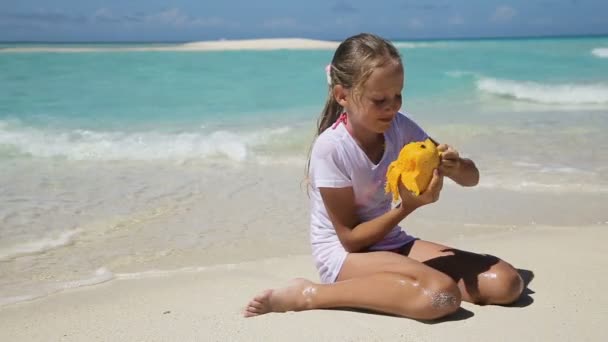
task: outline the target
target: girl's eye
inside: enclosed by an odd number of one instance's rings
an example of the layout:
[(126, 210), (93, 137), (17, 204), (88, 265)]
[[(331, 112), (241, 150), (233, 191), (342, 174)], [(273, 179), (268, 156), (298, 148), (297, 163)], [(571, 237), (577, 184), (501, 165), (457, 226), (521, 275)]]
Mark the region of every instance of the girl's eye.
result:
[(387, 99), (373, 99), (371, 100), (375, 103), (373, 104), (379, 105), (383, 104), (386, 100)]

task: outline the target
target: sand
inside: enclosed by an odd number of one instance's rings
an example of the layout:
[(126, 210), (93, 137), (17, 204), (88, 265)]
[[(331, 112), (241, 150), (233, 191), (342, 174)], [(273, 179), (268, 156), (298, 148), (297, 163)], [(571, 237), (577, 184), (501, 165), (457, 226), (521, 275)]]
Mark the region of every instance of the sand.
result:
[(431, 324), (408, 319), (362, 312), (335, 310), (319, 310), (295, 313), (271, 314), (253, 318), (243, 318), (240, 313), (250, 297), (265, 288), (280, 286), (291, 278), (300, 276), (318, 279), (309, 255), (297, 255), (259, 260), (237, 264), (218, 265), (203, 271), (162, 277), (157, 276), (117, 280), (95, 286), (64, 292), (38, 300), (7, 306), (0, 311), (0, 341), (283, 341), (338, 341), (440, 341), (605, 341), (608, 337), (604, 322), (608, 317), (608, 298), (605, 294), (608, 262), (604, 255), (608, 232), (605, 226), (596, 225), (585, 227), (526, 227), (512, 231), (453, 239), (447, 243), (457, 247), (477, 251), (491, 251), (513, 263), (528, 279), (535, 274), (521, 300), (511, 307), (493, 306), (478, 306), (464, 303), (462, 310), (450, 318)]
[(200, 41), (181, 44), (173, 44), (158, 46), (102, 46), (89, 47), (76, 45), (74, 46), (55, 46), (51, 45), (43, 46), (16, 47), (0, 48), (0, 52), (12, 52), (16, 53), (31, 52), (51, 52), (74, 53), (83, 52), (126, 51), (136, 52), (137, 51), (215, 51), (238, 50), (279, 50), (281, 49), (332, 50), (338, 47), (339, 42), (297, 38), (279, 38), (275, 39), (226, 40), (208, 41)]

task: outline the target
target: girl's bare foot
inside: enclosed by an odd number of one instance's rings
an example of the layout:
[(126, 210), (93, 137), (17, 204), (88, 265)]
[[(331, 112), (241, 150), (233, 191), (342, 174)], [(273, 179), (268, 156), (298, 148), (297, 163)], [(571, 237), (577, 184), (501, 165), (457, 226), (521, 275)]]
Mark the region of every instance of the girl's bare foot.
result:
[(251, 300), (245, 309), (244, 314), (245, 317), (252, 317), (271, 312), (276, 312), (299, 311), (309, 308), (313, 297), (316, 293), (316, 286), (311, 282), (302, 278), (296, 278), (291, 281), (288, 286), (278, 289), (270, 289), (262, 292)]

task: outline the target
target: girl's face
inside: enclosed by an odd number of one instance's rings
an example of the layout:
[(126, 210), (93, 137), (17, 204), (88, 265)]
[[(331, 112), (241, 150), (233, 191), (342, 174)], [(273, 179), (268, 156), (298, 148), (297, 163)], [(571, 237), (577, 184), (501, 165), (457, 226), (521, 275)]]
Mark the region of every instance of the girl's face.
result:
[(382, 133), (389, 128), (393, 119), (401, 107), (402, 103), (402, 98), (401, 93), (403, 89), (404, 81), (404, 74), (402, 64), (396, 61), (392, 61), (379, 68), (375, 69), (367, 80), (362, 86), (359, 92), (353, 95), (351, 90), (346, 97), (346, 108), (353, 125), (357, 125), (370, 131), (376, 133)]

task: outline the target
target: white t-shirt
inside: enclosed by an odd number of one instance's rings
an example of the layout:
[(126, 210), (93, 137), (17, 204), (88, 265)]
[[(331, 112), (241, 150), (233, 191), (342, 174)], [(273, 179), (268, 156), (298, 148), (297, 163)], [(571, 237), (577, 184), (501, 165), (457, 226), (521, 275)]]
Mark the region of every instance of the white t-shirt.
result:
[[(374, 165), (353, 138), (342, 123), (334, 128), (330, 127), (320, 134), (314, 143), (311, 154), (309, 176), (311, 189), (310, 194), (310, 238), (313, 255), (322, 282), (327, 283), (334, 282), (346, 257), (347, 253), (340, 242), (320, 195), (319, 187), (353, 187), (358, 217), (364, 222), (379, 216), (391, 209), (392, 195), (385, 193), (386, 174), (389, 164), (396, 159), (402, 147), (411, 141), (423, 141), (429, 136), (419, 126), (404, 114), (398, 113), (385, 133), (385, 151), (379, 163)], [(400, 226), (395, 226), (382, 240), (369, 248), (371, 250), (388, 250), (398, 248), (414, 239), (403, 231)]]

